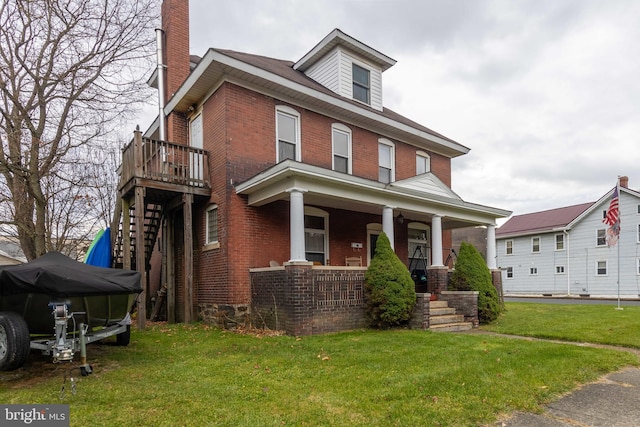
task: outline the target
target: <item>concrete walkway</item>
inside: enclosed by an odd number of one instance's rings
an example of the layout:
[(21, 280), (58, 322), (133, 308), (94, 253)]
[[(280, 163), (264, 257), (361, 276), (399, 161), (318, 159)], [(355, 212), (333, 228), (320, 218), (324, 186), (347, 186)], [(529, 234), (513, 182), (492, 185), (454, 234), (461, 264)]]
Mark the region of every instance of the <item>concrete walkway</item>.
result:
[(606, 427), (636, 427), (640, 425), (640, 369), (631, 367), (606, 375), (596, 382), (587, 384), (566, 395), (557, 401), (546, 405), (543, 414), (534, 414), (518, 412), (514, 414), (508, 419), (500, 421), (494, 425), (504, 427)]

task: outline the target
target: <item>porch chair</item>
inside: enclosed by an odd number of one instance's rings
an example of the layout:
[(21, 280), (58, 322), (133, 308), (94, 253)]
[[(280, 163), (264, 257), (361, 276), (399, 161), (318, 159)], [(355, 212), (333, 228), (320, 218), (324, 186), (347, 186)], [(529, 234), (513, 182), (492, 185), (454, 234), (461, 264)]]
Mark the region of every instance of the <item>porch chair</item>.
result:
[(348, 266), (362, 266), (362, 257), (360, 256), (353, 256), (349, 257), (346, 257), (345, 260), (345, 265)]

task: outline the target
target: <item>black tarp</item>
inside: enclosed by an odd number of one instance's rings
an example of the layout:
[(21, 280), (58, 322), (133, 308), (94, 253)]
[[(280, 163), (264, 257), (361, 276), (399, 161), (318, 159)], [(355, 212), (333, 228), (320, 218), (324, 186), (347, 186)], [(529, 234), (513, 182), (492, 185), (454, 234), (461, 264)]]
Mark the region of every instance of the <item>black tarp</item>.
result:
[(26, 264), (5, 267), (0, 273), (0, 296), (4, 296), (28, 293), (34, 293), (62, 297), (73, 297), (140, 293), (142, 290), (140, 282), (140, 273), (134, 271), (92, 266), (74, 260), (58, 252), (50, 252)]

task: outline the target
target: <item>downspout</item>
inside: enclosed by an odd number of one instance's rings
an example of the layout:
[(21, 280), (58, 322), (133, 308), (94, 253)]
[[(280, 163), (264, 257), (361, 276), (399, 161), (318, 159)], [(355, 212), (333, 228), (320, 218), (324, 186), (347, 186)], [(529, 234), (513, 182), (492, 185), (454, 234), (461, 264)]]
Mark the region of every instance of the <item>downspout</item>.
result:
[(164, 31), (160, 28), (156, 29), (157, 59), (157, 70), (158, 92), (159, 124), (159, 141), (166, 141), (166, 119), (164, 114), (165, 100), (165, 66), (163, 63), (163, 39)]
[(564, 233), (566, 237), (567, 252), (566, 270), (567, 268), (567, 295), (570, 296), (571, 294), (571, 278), (570, 257), (570, 236), (568, 230), (564, 229)]

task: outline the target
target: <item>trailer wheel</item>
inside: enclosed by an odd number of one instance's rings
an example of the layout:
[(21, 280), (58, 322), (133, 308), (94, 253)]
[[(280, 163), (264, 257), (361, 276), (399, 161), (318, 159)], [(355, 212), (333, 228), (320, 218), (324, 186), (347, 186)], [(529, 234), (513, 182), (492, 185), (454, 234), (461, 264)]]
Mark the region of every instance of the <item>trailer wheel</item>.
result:
[(131, 333), (130, 325), (128, 325), (127, 324), (126, 331), (116, 335), (116, 345), (121, 346), (129, 346)]
[(0, 371), (6, 371), (18, 369), (25, 364), (30, 352), (30, 339), (29, 330), (26, 322), (20, 314), (12, 312), (2, 312), (0, 315)]

